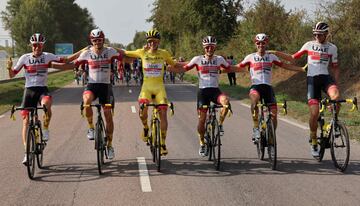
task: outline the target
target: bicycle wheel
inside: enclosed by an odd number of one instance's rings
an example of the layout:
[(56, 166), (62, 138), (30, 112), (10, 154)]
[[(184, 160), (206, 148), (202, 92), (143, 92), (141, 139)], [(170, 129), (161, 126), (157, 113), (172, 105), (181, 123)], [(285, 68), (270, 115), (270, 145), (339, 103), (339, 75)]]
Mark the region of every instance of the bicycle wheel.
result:
[(36, 149), (35, 136), (33, 128), (29, 127), (28, 127), (26, 143), (26, 147), (27, 165), (27, 169), (28, 175), (30, 179), (34, 179), (35, 169), (35, 157), (36, 159), (35, 153)]
[(273, 170), (277, 169), (276, 168), (277, 160), (277, 148), (276, 135), (273, 122), (270, 118), (267, 123), (266, 133), (267, 151), (268, 149), (269, 162), (271, 163), (272, 169)]
[(150, 131), (150, 136), (149, 141), (150, 145), (150, 149), (152, 156), (152, 161), (155, 162), (156, 150), (156, 145), (155, 141), (156, 137), (155, 124), (153, 120), (151, 120), (151, 127), (149, 133)]
[(348, 165), (350, 154), (350, 145), (348, 132), (346, 127), (344, 123), (343, 123), (339, 121), (335, 123), (333, 123), (330, 136), (330, 140), (331, 146), (330, 145), (331, 156), (333, 161), (336, 168), (341, 171), (345, 171)]
[(213, 155), (212, 148), (212, 129), (211, 124), (208, 120), (205, 125), (205, 135), (204, 135), (206, 146), (206, 153), (204, 154), (207, 154), (209, 162), (210, 161), (212, 160), (212, 153)]
[(155, 163), (157, 168), (158, 173), (160, 171), (161, 163), (161, 152), (160, 131), (160, 121), (157, 119), (156, 118), (154, 125), (155, 130), (154, 131), (155, 139), (154, 146), (155, 150), (154, 148)]
[(98, 122), (96, 123), (95, 134), (95, 148), (97, 152), (97, 157), (98, 171), (100, 175), (104, 172), (102, 172), (104, 161), (104, 152), (105, 148), (104, 141), (104, 135), (103, 124), (102, 122)]
[(218, 170), (220, 169), (221, 153), (221, 141), (220, 136), (219, 125), (217, 120), (216, 119), (213, 123), (212, 128), (213, 128), (212, 135), (212, 149), (214, 165), (216, 170)]
[(258, 157), (261, 161), (262, 160), (264, 159), (265, 149), (266, 136), (265, 132), (262, 128), (262, 121), (259, 121), (260, 134), (260, 138), (256, 143)]
[(44, 140), (43, 142), (43, 137), (41, 127), (41, 123), (39, 122), (37, 131), (36, 132), (37, 136), (38, 134), (39, 136), (35, 138), (38, 138), (36, 142), (36, 156), (38, 168), (41, 169), (43, 168), (43, 151), (45, 147), (46, 142)]

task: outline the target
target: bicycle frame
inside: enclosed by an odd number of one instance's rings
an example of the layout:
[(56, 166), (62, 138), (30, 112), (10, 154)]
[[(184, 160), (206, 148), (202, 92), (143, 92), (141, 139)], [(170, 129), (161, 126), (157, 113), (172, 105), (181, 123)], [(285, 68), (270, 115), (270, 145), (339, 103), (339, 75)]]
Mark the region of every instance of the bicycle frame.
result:
[(47, 143), (43, 140), (42, 135), (41, 123), (38, 117), (37, 109), (42, 109), (47, 114), (47, 109), (44, 104), (42, 107), (15, 107), (15, 104), (11, 110), (10, 119), (16, 120), (14, 115), (15, 111), (20, 110), (28, 110), (29, 112), (28, 116), (29, 120), (26, 136), (26, 147), (27, 163), (26, 163), (28, 175), (30, 179), (34, 179), (35, 169), (35, 157), (37, 160), (38, 168), (42, 170), (43, 164), (43, 151)]
[[(319, 116), (318, 121), (320, 131), (320, 135), (318, 138), (318, 143), (320, 147), (319, 156), (320, 157), (316, 158), (319, 162), (323, 159), (326, 148), (330, 148), (331, 152), (331, 156), (335, 167), (342, 172), (346, 170), (350, 156), (350, 146), (349, 137), (345, 123), (341, 122), (338, 118), (338, 112), (336, 111), (337, 105), (343, 103), (347, 103), (352, 104), (352, 109), (348, 111), (350, 112), (358, 110), (357, 103), (357, 98), (355, 97), (352, 99), (330, 100), (327, 98), (322, 99), (319, 104), (320, 104)], [(335, 149), (342, 148), (345, 147), (346, 156), (344, 159), (343, 163), (340, 163), (339, 157), (336, 157)], [(328, 122), (325, 119), (325, 106), (330, 104), (331, 118)], [(337, 143), (339, 140), (340, 144)]]

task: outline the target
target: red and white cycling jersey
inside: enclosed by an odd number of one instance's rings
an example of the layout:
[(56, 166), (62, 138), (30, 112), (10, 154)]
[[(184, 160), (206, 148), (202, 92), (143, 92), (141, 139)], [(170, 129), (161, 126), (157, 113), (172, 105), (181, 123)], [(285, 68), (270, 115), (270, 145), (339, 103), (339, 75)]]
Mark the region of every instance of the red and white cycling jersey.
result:
[(108, 47), (104, 47), (100, 55), (96, 54), (92, 49), (86, 50), (79, 55), (78, 59), (74, 61), (77, 67), (81, 64), (88, 64), (89, 68), (89, 74), (88, 79), (89, 77), (89, 83), (101, 83), (110, 84), (111, 68), (111, 63), (112, 63), (114, 59), (119, 59), (117, 60), (122, 61), (122, 57), (114, 48)]
[(338, 61), (337, 56), (337, 47), (333, 44), (329, 42), (322, 44), (315, 41), (310, 41), (306, 43), (305, 43), (299, 51), (294, 54), (293, 53), (293, 58), (300, 58), (302, 55), (307, 54), (308, 56), (308, 69), (307, 76), (316, 76), (322, 74), (327, 75), (329, 74), (328, 67), (331, 61), (332, 65), (337, 65)]
[(187, 70), (189, 70), (195, 67), (196, 67), (197, 71), (198, 71), (199, 83), (199, 88), (203, 89), (204, 88), (218, 88), (219, 84), (219, 72), (221, 67), (222, 67), (228, 70), (230, 67), (229, 63), (221, 56), (214, 55), (211, 59), (207, 59), (204, 54), (199, 56), (196, 56), (186, 65), (183, 67)]
[(278, 66), (282, 66), (282, 63), (277, 56), (273, 54), (267, 53), (266, 52), (264, 56), (261, 56), (257, 53), (254, 53), (247, 55), (244, 59), (240, 64), (241, 67), (248, 66), (250, 67), (250, 72), (252, 85), (256, 85), (263, 84), (271, 85), (272, 72), (272, 68), (273, 64), (277, 65)]
[(13, 69), (16, 75), (24, 66), (25, 70), (25, 75), (24, 75), (26, 80), (25, 85), (26, 88), (30, 87), (41, 86), (47, 86), (47, 79), (49, 66), (52, 61), (60, 62), (61, 60), (60, 58), (51, 53), (43, 52), (42, 53), (39, 57), (34, 57), (32, 53), (28, 53), (21, 56)]

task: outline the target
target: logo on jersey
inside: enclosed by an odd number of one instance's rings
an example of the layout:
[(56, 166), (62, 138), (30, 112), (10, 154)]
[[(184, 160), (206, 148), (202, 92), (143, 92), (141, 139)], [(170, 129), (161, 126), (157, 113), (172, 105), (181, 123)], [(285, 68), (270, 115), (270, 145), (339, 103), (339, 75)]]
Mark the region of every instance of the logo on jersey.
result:
[(45, 64), (45, 58), (46, 57), (42, 56), (39, 58), (30, 58), (29, 60), (29, 64)]
[(316, 45), (312, 45), (312, 50), (315, 51), (319, 52), (328, 53), (328, 49), (330, 48), (326, 47), (320, 47)]
[(108, 55), (109, 54), (105, 53), (101, 55), (98, 55), (90, 54), (90, 58), (93, 60), (106, 59), (108, 59)]

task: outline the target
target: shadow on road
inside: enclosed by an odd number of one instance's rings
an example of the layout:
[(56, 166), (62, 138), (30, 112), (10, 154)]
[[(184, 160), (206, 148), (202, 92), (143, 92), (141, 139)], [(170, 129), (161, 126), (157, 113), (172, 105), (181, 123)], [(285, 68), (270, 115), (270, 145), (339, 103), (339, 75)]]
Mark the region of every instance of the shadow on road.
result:
[[(347, 169), (344, 173), (337, 171), (333, 165), (332, 160), (326, 160), (319, 162), (313, 159), (289, 159), (283, 158), (278, 161), (278, 170), (271, 170), (270, 165), (267, 161), (263, 161), (253, 158), (246, 159), (232, 158), (228, 158), (222, 159), (220, 171), (216, 171), (212, 162), (205, 159), (195, 158), (193, 159), (163, 159), (161, 171), (157, 172), (155, 165), (148, 158), (147, 165), (150, 176), (176, 175), (187, 176), (212, 177), (218, 177), (242, 175), (285, 175), (292, 174), (315, 175), (360, 175), (360, 160), (352, 160)], [(52, 165), (46, 166), (36, 174), (35, 181), (52, 182), (81, 182), (90, 181), (110, 177), (135, 177), (139, 176), (137, 159), (128, 159), (126, 160), (119, 160), (106, 163), (103, 175), (98, 175), (97, 163), (80, 163)]]

